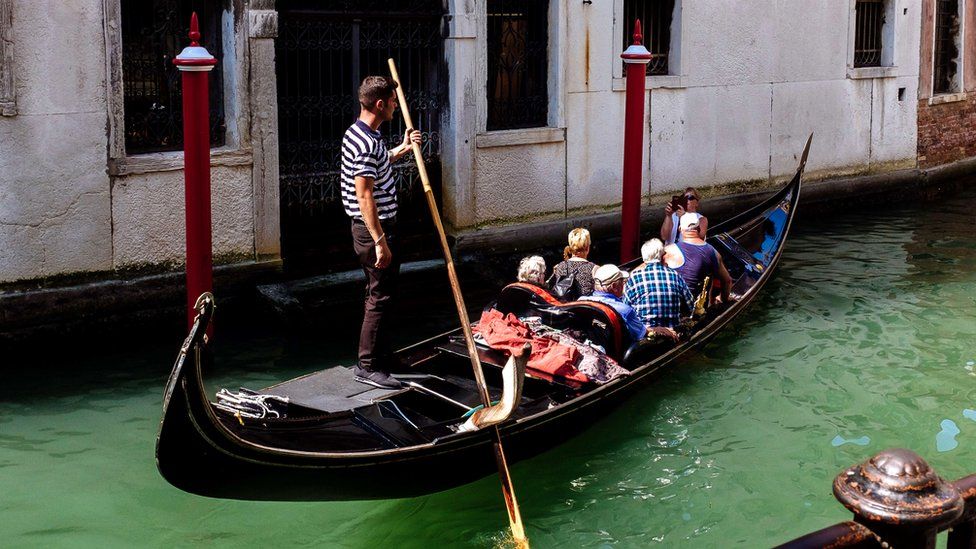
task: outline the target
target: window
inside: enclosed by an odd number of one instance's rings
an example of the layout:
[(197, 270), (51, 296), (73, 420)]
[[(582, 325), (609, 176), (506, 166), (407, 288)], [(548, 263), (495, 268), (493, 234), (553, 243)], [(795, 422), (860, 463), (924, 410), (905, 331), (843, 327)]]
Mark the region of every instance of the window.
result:
[(548, 118), (548, 0), (487, 0), (487, 99), (488, 111), (487, 130), (497, 130), (546, 126)]
[(883, 37), (882, 33), (885, 22), (885, 8), (883, 0), (857, 0), (855, 8), (855, 30), (854, 67), (876, 67), (882, 65), (882, 49)]
[(669, 75), (669, 60), (672, 19), (676, 0), (625, 0), (624, 4), (623, 27), (623, 50), (633, 43), (633, 35), (634, 21), (639, 18), (642, 28), (644, 46), (650, 51), (652, 58), (646, 69), (646, 75)]
[(13, 59), (11, 26), (12, 20), (13, 0), (0, 0), (0, 116), (11, 116), (16, 113), (15, 102), (15, 85), (13, 71)]
[[(165, 0), (121, 0), (122, 65), (124, 104), (125, 147), (127, 154), (179, 150), (183, 147), (181, 75), (171, 61), (189, 43), (188, 34), (191, 12), (196, 11), (200, 19), (202, 43), (220, 62), (221, 52), (221, 10), (219, 0), (181, 0), (173, 2)], [(225, 135), (221, 65), (219, 61), (217, 65), (210, 73), (209, 92), (211, 147), (224, 145)]]
[(960, 35), (960, 17), (958, 0), (937, 0), (936, 5), (935, 32), (934, 65), (933, 92), (937, 94), (953, 93), (961, 90), (959, 69), (960, 57), (959, 39)]

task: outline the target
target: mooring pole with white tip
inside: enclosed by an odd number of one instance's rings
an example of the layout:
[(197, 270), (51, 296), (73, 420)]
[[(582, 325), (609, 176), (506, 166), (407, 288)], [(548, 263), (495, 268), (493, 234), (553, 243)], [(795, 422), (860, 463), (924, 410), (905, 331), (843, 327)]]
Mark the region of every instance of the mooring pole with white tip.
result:
[(200, 37), (198, 18), (195, 12), (191, 16), (189, 38), (191, 42), (173, 61), (182, 74), (182, 103), (183, 109), (185, 200), (187, 316), (188, 326), (192, 327), (195, 314), (194, 305), (200, 294), (212, 291), (212, 249), (209, 113), (209, 74), (218, 61), (199, 43)]

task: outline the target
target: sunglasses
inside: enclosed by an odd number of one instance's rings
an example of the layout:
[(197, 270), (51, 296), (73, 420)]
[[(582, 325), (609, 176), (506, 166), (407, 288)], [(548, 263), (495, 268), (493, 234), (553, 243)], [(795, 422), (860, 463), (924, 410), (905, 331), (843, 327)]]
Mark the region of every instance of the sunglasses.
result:
[(694, 195), (689, 194), (684, 196), (684, 198), (687, 200), (699, 200), (699, 198), (698, 197)]

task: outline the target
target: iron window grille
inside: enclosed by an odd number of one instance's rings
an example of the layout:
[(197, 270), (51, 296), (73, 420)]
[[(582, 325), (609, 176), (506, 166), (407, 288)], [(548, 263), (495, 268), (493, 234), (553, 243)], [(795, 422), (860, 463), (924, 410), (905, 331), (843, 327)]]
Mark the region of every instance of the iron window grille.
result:
[(625, 0), (624, 4), (623, 31), (623, 48), (625, 49), (633, 43), (633, 36), (634, 20), (641, 20), (643, 35), (643, 44), (651, 52), (651, 60), (646, 67), (646, 75), (669, 75), (669, 60), (672, 19), (676, 0)]
[(487, 0), (487, 97), (488, 111), (487, 130), (493, 130), (538, 127), (548, 125), (548, 0)]
[(857, 0), (855, 7), (855, 30), (854, 67), (872, 67), (881, 66), (882, 56), (882, 30), (885, 23), (883, 0)]
[(958, 81), (958, 64), (959, 50), (956, 42), (959, 35), (960, 22), (958, 0), (938, 0), (936, 8), (933, 92), (937, 94), (951, 93), (960, 89)]
[[(171, 61), (189, 43), (188, 34), (191, 12), (196, 11), (200, 19), (202, 45), (221, 61), (221, 2), (214, 0), (180, 0), (175, 2), (167, 0), (121, 0), (121, 10), (125, 145), (127, 154), (180, 150), (183, 146), (181, 75)], [(221, 66), (220, 61), (210, 73), (209, 89), (210, 131), (211, 146), (222, 146), (225, 142), (225, 128)]]

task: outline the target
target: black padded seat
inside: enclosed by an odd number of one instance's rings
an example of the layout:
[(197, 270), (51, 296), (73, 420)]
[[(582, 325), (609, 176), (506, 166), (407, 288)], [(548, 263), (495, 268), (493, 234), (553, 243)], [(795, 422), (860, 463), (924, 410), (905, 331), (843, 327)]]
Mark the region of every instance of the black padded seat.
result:
[(560, 330), (572, 329), (583, 333), (593, 342), (605, 348), (609, 356), (619, 360), (632, 342), (622, 318), (614, 308), (602, 303), (591, 301), (576, 301), (565, 303), (560, 302), (544, 288), (530, 284), (518, 282), (509, 285), (502, 289), (497, 299), (487, 306), (506, 314), (511, 313), (521, 317), (539, 316), (544, 324)]

